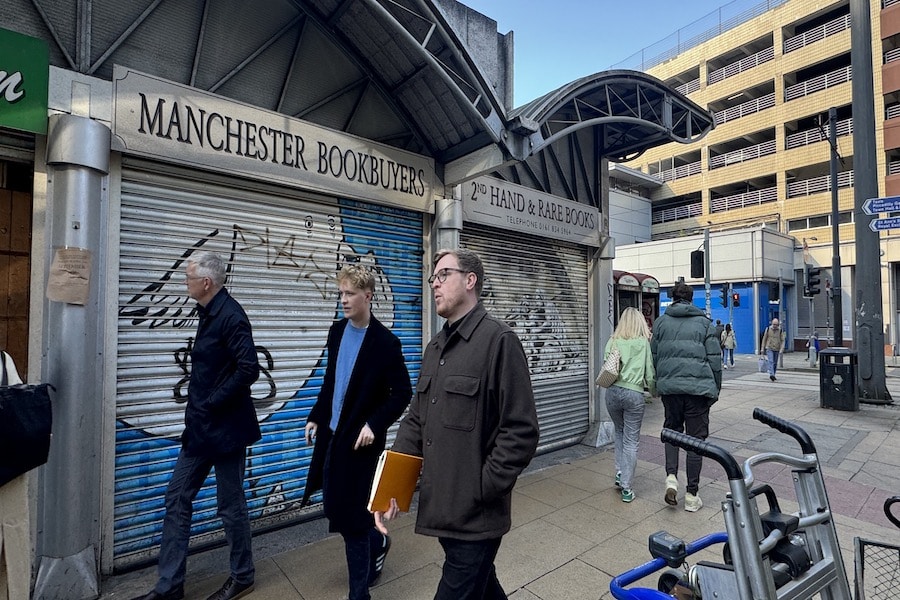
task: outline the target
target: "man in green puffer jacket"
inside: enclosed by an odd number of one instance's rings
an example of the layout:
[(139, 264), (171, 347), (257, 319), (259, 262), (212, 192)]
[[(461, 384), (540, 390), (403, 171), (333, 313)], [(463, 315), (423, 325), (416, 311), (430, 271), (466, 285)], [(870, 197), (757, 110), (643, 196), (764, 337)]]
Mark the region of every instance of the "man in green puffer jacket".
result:
[[(655, 322), (650, 346), (656, 371), (657, 389), (662, 398), (665, 411), (664, 427), (705, 440), (708, 436), (710, 407), (718, 399), (722, 378), (720, 342), (710, 319), (692, 303), (694, 289), (682, 282), (677, 282), (671, 293), (673, 302)], [(684, 509), (694, 513), (703, 506), (698, 494), (702, 457), (689, 451), (686, 458), (687, 484)], [(668, 505), (677, 505), (679, 452), (676, 446), (665, 444), (666, 485), (665, 500)]]

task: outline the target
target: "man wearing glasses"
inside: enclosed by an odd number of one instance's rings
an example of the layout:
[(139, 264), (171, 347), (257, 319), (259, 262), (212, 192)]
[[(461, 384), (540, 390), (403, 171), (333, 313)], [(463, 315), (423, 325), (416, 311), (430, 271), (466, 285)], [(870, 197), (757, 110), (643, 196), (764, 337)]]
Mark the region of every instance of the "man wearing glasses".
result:
[(246, 448), (262, 437), (251, 395), (251, 386), (258, 378), (260, 370), (249, 321), (242, 307), (225, 289), (226, 264), (217, 254), (198, 250), (187, 259), (185, 276), (188, 295), (198, 303), (199, 323), (191, 355), (191, 372), (181, 449), (165, 495), (165, 510), (158, 566), (158, 580), (155, 588), (138, 600), (179, 600), (184, 597), (185, 570), (193, 507), (192, 502), (214, 466), (216, 476), (218, 515), (222, 521), (230, 548), (230, 576), (221, 588), (206, 600), (234, 600), (253, 592), (255, 571), (252, 558), (250, 522), (243, 487)]
[[(468, 249), (440, 250), (434, 257), (433, 275), (429, 278), (438, 315), (447, 319), (441, 331), (431, 340), (424, 353), (414, 400), (399, 429), (393, 450), (424, 457), (416, 529), (417, 533), (438, 537), (446, 556), (435, 600), (489, 600), (507, 598), (495, 572), (494, 561), (503, 536), (511, 527), (511, 492), (518, 476), (529, 463), (537, 447), (539, 433), (533, 393), (524, 350), (515, 333), (503, 322), (490, 315), (479, 301), (484, 281), (484, 269), (480, 258)], [(398, 513), (395, 501), (385, 514), (375, 513), (378, 526)]]

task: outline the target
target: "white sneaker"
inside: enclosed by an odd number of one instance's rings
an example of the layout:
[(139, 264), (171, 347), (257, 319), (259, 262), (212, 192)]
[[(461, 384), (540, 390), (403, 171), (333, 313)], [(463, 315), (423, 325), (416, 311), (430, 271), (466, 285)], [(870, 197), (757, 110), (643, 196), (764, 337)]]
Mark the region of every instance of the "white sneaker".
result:
[(690, 512), (697, 512), (703, 505), (701, 498), (697, 495), (686, 493), (684, 501), (684, 507), (685, 511)]
[(666, 488), (664, 500), (665, 500), (666, 504), (674, 506), (677, 505), (677, 501), (678, 483), (676, 475), (668, 475), (666, 478)]
[(728, 368), (728, 366), (727, 365), (723, 365), (723, 369), (727, 370)]

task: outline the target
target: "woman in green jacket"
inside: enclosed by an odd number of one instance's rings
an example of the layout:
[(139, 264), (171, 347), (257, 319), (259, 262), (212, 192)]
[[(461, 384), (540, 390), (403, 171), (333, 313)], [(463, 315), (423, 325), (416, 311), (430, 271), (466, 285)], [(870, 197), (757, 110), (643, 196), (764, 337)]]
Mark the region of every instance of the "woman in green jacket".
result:
[(608, 389), (606, 396), (607, 409), (614, 424), (615, 438), (616, 485), (620, 488), (622, 502), (631, 502), (634, 498), (632, 480), (636, 464), (641, 425), (645, 409), (644, 388), (649, 389), (651, 396), (656, 396), (655, 373), (649, 343), (650, 332), (642, 315), (637, 309), (629, 307), (622, 312), (618, 325), (606, 345), (604, 359), (615, 346), (621, 357), (618, 380)]

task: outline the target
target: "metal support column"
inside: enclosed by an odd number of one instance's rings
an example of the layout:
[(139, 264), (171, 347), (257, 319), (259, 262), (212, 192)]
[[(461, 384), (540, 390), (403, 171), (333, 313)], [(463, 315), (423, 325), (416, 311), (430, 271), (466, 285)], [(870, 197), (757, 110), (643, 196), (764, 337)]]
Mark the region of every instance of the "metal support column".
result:
[(837, 171), (838, 155), (836, 133), (837, 126), (836, 108), (832, 106), (829, 110), (829, 140), (831, 148), (830, 167), (831, 199), (832, 207), (831, 211), (832, 229), (832, 278), (831, 293), (833, 297), (833, 320), (835, 325), (834, 338), (834, 346), (843, 346), (842, 329), (841, 271), (839, 214)]
[[(855, 235), (857, 272), (854, 289), (856, 332), (854, 343), (858, 353), (858, 384), (860, 401), (877, 404), (891, 403), (891, 396), (886, 387), (884, 352), (884, 322), (880, 265), (879, 234), (869, 230), (869, 218), (864, 214), (863, 205), (867, 199), (878, 197), (878, 185), (876, 155), (874, 99), (870, 4), (869, 0), (850, 0), (853, 120)], [(835, 322), (835, 329), (841, 326), (841, 322)]]
[(45, 336), (42, 350), (46, 357), (42, 380), (55, 386), (53, 436), (48, 463), (43, 467), (38, 517), (37, 576), (33, 598), (65, 598), (75, 600), (96, 598), (99, 592), (99, 577), (101, 446), (103, 353), (101, 340), (103, 303), (100, 291), (101, 274), (107, 266), (101, 253), (103, 206), (108, 204), (106, 179), (109, 168), (111, 131), (98, 121), (71, 115), (55, 115), (50, 118), (48, 133), (48, 171), (51, 251), (73, 247), (90, 252), (89, 293), (86, 304), (46, 300)]

